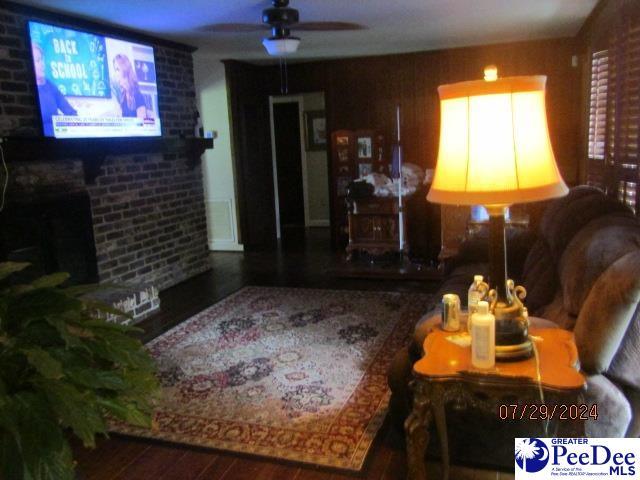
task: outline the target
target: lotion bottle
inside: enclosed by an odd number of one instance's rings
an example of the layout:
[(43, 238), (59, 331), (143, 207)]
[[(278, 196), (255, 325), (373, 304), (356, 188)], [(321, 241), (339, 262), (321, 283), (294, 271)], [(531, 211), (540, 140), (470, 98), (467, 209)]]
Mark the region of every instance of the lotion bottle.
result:
[(472, 317), (472, 321), (471, 334), (472, 338), (471, 345), (472, 355), (471, 359), (473, 367), (483, 369), (489, 369), (495, 366), (495, 316), (489, 312), (489, 306), (487, 301), (480, 301), (476, 312)]
[(482, 300), (488, 290), (488, 285), (483, 281), (484, 277), (481, 275), (474, 275), (474, 280), (468, 291), (468, 300), (467, 305), (468, 309), (467, 324), (467, 331), (471, 333), (472, 316), (477, 310), (478, 302)]
[(477, 308), (477, 304), (482, 298), (482, 294), (480, 286), (483, 281), (483, 275), (474, 275), (474, 279), (468, 291), (468, 309), (470, 316), (475, 312)]

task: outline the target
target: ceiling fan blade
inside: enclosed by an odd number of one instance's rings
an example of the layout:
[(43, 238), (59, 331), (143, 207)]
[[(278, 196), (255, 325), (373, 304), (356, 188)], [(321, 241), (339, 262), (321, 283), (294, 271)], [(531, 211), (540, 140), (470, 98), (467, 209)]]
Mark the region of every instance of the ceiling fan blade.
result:
[(359, 30), (363, 30), (367, 28), (366, 26), (355, 23), (335, 21), (322, 21), (318, 22), (300, 22), (291, 26), (291, 30), (314, 31), (338, 31)]
[(213, 33), (237, 33), (258, 31), (262, 31), (271, 28), (267, 25), (259, 24), (237, 23), (216, 23), (202, 26), (198, 28), (199, 31)]

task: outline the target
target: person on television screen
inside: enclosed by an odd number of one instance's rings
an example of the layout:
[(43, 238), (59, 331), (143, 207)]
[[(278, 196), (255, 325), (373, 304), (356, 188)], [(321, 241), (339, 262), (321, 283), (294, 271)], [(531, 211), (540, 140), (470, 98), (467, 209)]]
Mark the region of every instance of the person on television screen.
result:
[(72, 116), (76, 116), (77, 112), (69, 103), (65, 96), (61, 93), (57, 86), (45, 77), (45, 62), (42, 47), (35, 42), (32, 47), (35, 74), (43, 122), (44, 136), (54, 136), (52, 116), (61, 114)]
[(144, 98), (140, 90), (135, 72), (130, 61), (126, 55), (118, 54), (113, 58), (113, 66), (116, 74), (116, 78), (121, 90), (119, 101), (123, 117), (137, 117), (143, 119), (147, 116), (146, 105)]

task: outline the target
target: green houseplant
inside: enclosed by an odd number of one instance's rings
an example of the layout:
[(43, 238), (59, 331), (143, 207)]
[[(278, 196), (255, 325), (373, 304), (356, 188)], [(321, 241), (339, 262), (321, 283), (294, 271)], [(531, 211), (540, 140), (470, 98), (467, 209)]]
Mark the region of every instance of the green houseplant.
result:
[(98, 319), (96, 313), (103, 312), (120, 313), (107, 305), (84, 297), (94, 286), (63, 287), (69, 275), (60, 273), (42, 277), (30, 283), (18, 285), (10, 283), (10, 275), (26, 268), (28, 263), (0, 263), (0, 478), (33, 480), (48, 479), (62, 480), (74, 478), (74, 463), (67, 438), (70, 433), (76, 435), (86, 447), (94, 447), (96, 434), (107, 434), (107, 421), (109, 417), (138, 425), (150, 426), (153, 400), (158, 389), (153, 362), (141, 343), (130, 335), (136, 329)]

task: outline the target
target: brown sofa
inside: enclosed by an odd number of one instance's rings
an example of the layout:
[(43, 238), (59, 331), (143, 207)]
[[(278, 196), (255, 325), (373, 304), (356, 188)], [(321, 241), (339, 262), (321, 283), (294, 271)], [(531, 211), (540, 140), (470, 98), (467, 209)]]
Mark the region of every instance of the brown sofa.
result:
[[(527, 254), (519, 283), (526, 287), (528, 294), (525, 302), (531, 314), (551, 320), (559, 327), (574, 331), (582, 368), (587, 380), (586, 401), (590, 404), (597, 403), (600, 415), (596, 421), (590, 420), (586, 424), (587, 435), (595, 437), (640, 436), (640, 223), (629, 209), (593, 187), (581, 186), (572, 189), (568, 195), (549, 204), (540, 221), (537, 238)], [(408, 387), (413, 363), (422, 355), (422, 343), (433, 323), (426, 320), (433, 315), (430, 311), (417, 325), (412, 343), (397, 353), (389, 373), (389, 384), (392, 391), (391, 415), (399, 429), (411, 408), (411, 394)], [(474, 273), (486, 272), (486, 263), (473, 263), (458, 266), (447, 278), (438, 293), (455, 292), (466, 300), (466, 291)]]

